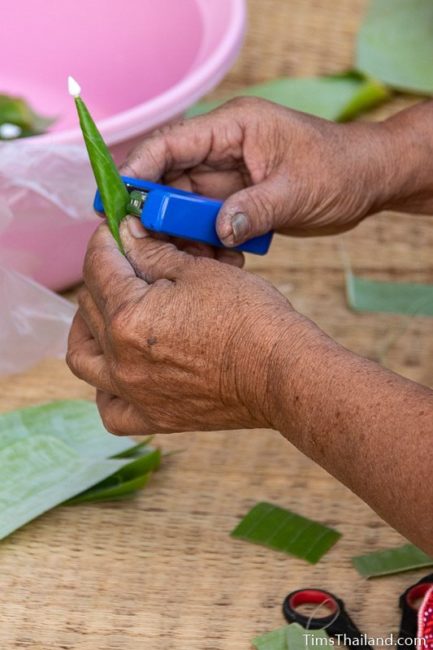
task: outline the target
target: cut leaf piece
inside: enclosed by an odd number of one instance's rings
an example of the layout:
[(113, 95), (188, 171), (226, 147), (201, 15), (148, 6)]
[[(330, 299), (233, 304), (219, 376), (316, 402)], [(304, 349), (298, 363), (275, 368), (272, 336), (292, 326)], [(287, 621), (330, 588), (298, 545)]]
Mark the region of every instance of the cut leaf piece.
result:
[(357, 53), (357, 68), (397, 89), (428, 94), (433, 94), (433, 4), (431, 0), (372, 0), (366, 17), (358, 36)]
[(346, 289), (348, 301), (352, 308), (359, 311), (397, 313), (395, 314), (414, 315), (433, 316), (433, 285), (416, 283), (404, 283), (377, 281), (359, 277), (348, 271), (346, 275)]
[(433, 560), (421, 550), (417, 547), (411, 544), (407, 544), (400, 547), (375, 552), (352, 558), (352, 562), (356, 569), (360, 575), (367, 578), (398, 573), (424, 567), (433, 566)]
[(355, 73), (350, 72), (344, 74), (325, 77), (297, 78), (283, 78), (242, 89), (220, 100), (211, 102), (203, 102), (195, 106), (188, 112), (188, 117), (208, 112), (230, 99), (237, 96), (252, 96), (264, 98), (296, 110), (308, 113), (331, 120), (340, 121), (351, 119), (361, 112), (371, 108), (389, 98), (389, 90), (378, 82), (368, 79)]
[(137, 442), (127, 437), (113, 436), (106, 431), (101, 421), (97, 408), (94, 403), (80, 400), (65, 400), (30, 407), (10, 412), (0, 415), (0, 450), (20, 439), (42, 435), (50, 435), (61, 441), (87, 459), (95, 459), (108, 458), (129, 450), (137, 449)]
[(20, 440), (0, 451), (1, 482), (0, 487), (0, 540), (15, 530), (47, 511), (119, 470), (128, 461), (122, 460), (95, 460), (85, 461), (80, 455), (60, 440), (47, 436), (39, 435)]
[(336, 543), (342, 534), (321, 524), (269, 503), (261, 502), (254, 506), (231, 533), (232, 537), (241, 539), (266, 546), (270, 548), (290, 554), (314, 564)]
[(329, 638), (324, 630), (307, 630), (297, 623), (294, 623), (277, 629), (253, 639), (252, 643), (256, 650), (302, 650), (315, 647), (322, 646), (326, 647), (329, 642)]

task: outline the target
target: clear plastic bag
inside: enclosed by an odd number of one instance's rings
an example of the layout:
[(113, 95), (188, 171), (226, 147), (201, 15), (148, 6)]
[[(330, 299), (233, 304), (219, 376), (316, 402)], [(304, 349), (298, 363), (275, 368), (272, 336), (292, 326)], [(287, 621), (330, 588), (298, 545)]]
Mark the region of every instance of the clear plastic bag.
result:
[(61, 290), (80, 282), (82, 263), (87, 242), (99, 221), (91, 209), (95, 186), (84, 145), (47, 145), (29, 144), (25, 140), (0, 144), (0, 374), (19, 372), (29, 367), (46, 356), (64, 355), (67, 335), (75, 307), (48, 289)]
[(16, 373), (24, 370), (48, 356), (58, 356), (62, 357), (65, 353), (68, 333), (76, 308), (73, 304), (31, 280), (14, 271), (0, 267), (0, 292), (1, 300), (0, 323), (0, 374)]

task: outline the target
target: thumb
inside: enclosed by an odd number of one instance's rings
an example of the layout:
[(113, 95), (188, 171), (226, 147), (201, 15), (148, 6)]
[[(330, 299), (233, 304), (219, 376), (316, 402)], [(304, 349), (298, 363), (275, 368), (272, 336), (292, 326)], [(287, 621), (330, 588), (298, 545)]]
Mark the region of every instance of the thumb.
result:
[(218, 235), (225, 246), (236, 246), (256, 236), (263, 235), (280, 226), (287, 217), (287, 197), (289, 186), (287, 179), (270, 178), (263, 182), (234, 194), (225, 201), (219, 213), (216, 226)]
[(179, 250), (172, 244), (155, 239), (144, 229), (138, 218), (130, 216), (122, 222), (120, 229), (120, 236), (126, 257), (134, 269), (137, 276), (149, 283), (153, 283), (161, 279), (167, 279), (173, 281), (180, 278), (190, 266), (192, 258), (187, 254)]

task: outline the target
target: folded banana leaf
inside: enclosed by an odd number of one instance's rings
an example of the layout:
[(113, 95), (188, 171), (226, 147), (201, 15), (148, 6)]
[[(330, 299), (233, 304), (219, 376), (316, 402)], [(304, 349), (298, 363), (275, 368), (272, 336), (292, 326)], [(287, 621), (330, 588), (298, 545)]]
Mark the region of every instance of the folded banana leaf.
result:
[(127, 437), (118, 437), (109, 434), (104, 427), (95, 404), (87, 401), (77, 400), (65, 400), (30, 407), (6, 413), (0, 415), (0, 450), (14, 442), (20, 439), (43, 435), (50, 435), (62, 441), (86, 459), (108, 458), (128, 451), (133, 452), (137, 447), (137, 442)]
[(119, 231), (120, 223), (128, 215), (129, 194), (122, 180), (109, 150), (86, 105), (80, 96), (75, 96), (75, 103), (84, 140), (93, 172), (102, 201), (108, 226), (120, 249), (123, 250)]
[(363, 72), (376, 78), (397, 89), (424, 94), (433, 94), (433, 0), (371, 0), (365, 20), (358, 35), (357, 52), (357, 68)]
[(95, 404), (83, 401), (60, 401), (6, 413), (0, 416), (0, 475), (3, 480), (0, 486), (0, 539), (42, 513), (61, 503), (79, 503), (124, 498), (132, 495), (147, 484), (152, 472), (158, 469), (161, 461), (161, 450), (149, 445), (151, 438), (147, 438), (138, 444), (132, 439), (112, 436), (104, 429)]
[(152, 473), (150, 472), (129, 480), (117, 481), (112, 482), (108, 479), (103, 481), (93, 488), (82, 493), (66, 502), (65, 505), (78, 505), (84, 503), (91, 503), (105, 501), (114, 501), (134, 496), (137, 492), (145, 487), (149, 481)]
[(382, 312), (409, 315), (433, 316), (433, 284), (390, 282), (371, 280), (355, 276), (349, 271), (346, 275), (346, 289), (349, 305), (357, 311), (376, 312)]
[(290, 554), (314, 564), (318, 562), (321, 558), (341, 537), (340, 533), (321, 524), (274, 505), (266, 502), (261, 502), (254, 506), (231, 533), (232, 537), (263, 545), (272, 549)]
[(150, 478), (152, 472), (159, 468), (161, 461), (161, 453), (158, 448), (149, 447), (141, 452), (137, 458), (131, 460), (129, 456), (122, 456), (122, 458), (127, 459), (129, 462), (112, 475), (88, 490), (84, 491), (72, 499), (68, 501), (68, 505), (75, 505), (86, 502), (103, 501), (124, 498), (132, 495), (147, 484)]
[[(19, 128), (19, 137), (22, 137), (41, 134), (46, 131), (49, 126), (52, 125), (55, 119), (42, 116), (36, 113), (25, 100), (19, 97), (13, 97), (4, 94), (0, 94), (0, 126), (6, 124), (12, 124)], [(1, 134), (0, 128), (0, 139), (2, 139)]]
[(90, 487), (114, 473), (130, 461), (126, 459), (84, 459), (76, 451), (59, 439), (45, 435), (40, 435), (22, 439), (0, 450), (0, 539), (4, 538), (18, 528), (85, 489)]
[(352, 562), (359, 574), (364, 577), (368, 578), (394, 574), (425, 567), (433, 566), (433, 559), (426, 554), (419, 548), (411, 544), (407, 544), (400, 547), (375, 552), (352, 558)]
[(252, 644), (257, 650), (304, 650), (307, 648), (326, 646), (330, 644), (328, 636), (324, 630), (307, 630), (298, 624), (294, 623), (277, 629), (253, 639)]
[(342, 121), (353, 119), (356, 115), (377, 105), (388, 99), (390, 95), (389, 90), (379, 82), (365, 77), (355, 72), (349, 72), (344, 74), (324, 77), (298, 78), (284, 78), (271, 81), (245, 88), (226, 96), (222, 100), (200, 103), (188, 111), (187, 115), (190, 117), (208, 112), (230, 99), (237, 96), (251, 96), (260, 97), (284, 105), (284, 106), (331, 120)]
[(134, 457), (127, 456), (122, 458), (129, 461), (128, 464), (123, 467), (116, 473), (115, 478), (118, 478), (120, 482), (134, 478), (158, 469), (161, 463), (161, 451), (157, 448), (149, 446), (137, 451)]
[(148, 436), (139, 443), (113, 456), (115, 458), (126, 458), (135, 457), (143, 453), (147, 453), (147, 447), (150, 443), (154, 436)]

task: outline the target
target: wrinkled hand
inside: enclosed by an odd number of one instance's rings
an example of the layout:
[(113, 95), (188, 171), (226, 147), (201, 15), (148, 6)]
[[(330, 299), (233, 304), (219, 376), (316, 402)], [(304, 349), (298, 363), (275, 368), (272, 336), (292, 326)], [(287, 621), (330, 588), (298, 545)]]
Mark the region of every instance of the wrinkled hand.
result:
[(387, 148), (378, 144), (386, 140), (381, 124), (365, 123), (337, 124), (288, 109), (264, 100), (253, 98), (242, 98), (231, 101), (209, 114), (165, 127), (144, 140), (130, 155), (120, 170), (126, 175), (170, 183), (182, 189), (225, 200), (217, 222), (217, 231), (225, 245), (232, 246), (252, 237), (273, 230), (292, 235), (332, 234), (352, 228), (364, 217), (378, 210), (384, 202), (387, 188), (383, 171)]
[(272, 426), (269, 384), (272, 379), (272, 366), (274, 355), (289, 333), (298, 330), (300, 317), (281, 294), (265, 281), (240, 269), (209, 258), (192, 256), (170, 244), (148, 236), (137, 219), (131, 217), (120, 227), (126, 258), (120, 253), (105, 224), (100, 226), (90, 241), (85, 261), (84, 276), (85, 286), (79, 297), (79, 308), (71, 330), (67, 362), (75, 374), (97, 388), (97, 403), (105, 426), (113, 433), (130, 435), (191, 430), (210, 430)]

